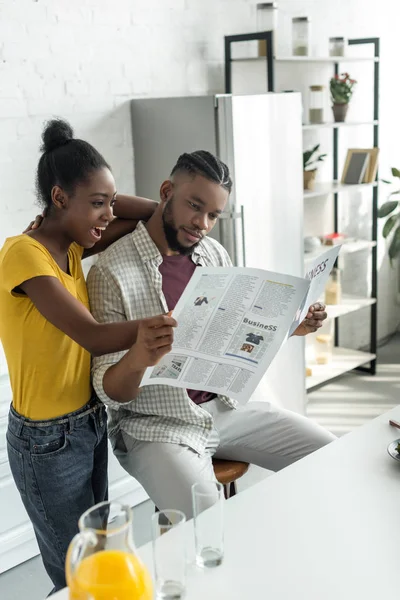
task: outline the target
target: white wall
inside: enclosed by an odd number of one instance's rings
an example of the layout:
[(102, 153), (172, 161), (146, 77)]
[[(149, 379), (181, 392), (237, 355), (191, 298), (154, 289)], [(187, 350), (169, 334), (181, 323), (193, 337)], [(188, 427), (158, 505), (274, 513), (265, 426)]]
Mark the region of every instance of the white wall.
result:
[[(113, 166), (119, 190), (127, 192), (133, 191), (133, 154), (127, 101), (130, 97), (195, 94), (223, 91), (223, 35), (255, 30), (255, 0), (99, 0), (71, 0), (67, 2), (46, 0), (1, 0), (0, 10), (0, 245), (6, 236), (20, 232), (36, 211), (34, 204), (34, 173), (38, 158), (39, 138), (43, 122), (54, 114), (70, 119), (78, 135), (94, 143)], [(286, 15), (309, 15), (312, 20), (315, 50), (325, 52), (328, 35), (344, 35), (350, 37), (380, 36), (382, 48), (381, 77), (381, 173), (387, 175), (389, 166), (399, 164), (398, 142), (400, 127), (397, 116), (400, 81), (398, 76), (398, 24), (400, 20), (400, 3), (388, 0), (280, 0), (279, 5)], [(382, 338), (394, 329), (400, 311), (393, 301), (395, 282), (386, 262), (382, 243), (380, 253), (381, 274), (380, 282), (379, 334)]]

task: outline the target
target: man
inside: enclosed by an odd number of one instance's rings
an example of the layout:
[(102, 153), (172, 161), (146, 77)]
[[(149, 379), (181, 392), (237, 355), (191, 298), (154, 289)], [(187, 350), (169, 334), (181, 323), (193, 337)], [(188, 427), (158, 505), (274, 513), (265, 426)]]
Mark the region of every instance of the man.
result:
[[(138, 335), (145, 343), (147, 356), (138, 355), (136, 350), (93, 358), (93, 384), (99, 396), (109, 408), (109, 432), (114, 451), (124, 469), (140, 482), (159, 509), (171, 508), (180, 509), (189, 517), (192, 513), (190, 492), (193, 482), (213, 478), (212, 457), (249, 462), (276, 471), (305, 456), (333, 440), (334, 436), (306, 418), (264, 402), (252, 402), (240, 407), (230, 398), (209, 393), (164, 386), (146, 386), (139, 389), (145, 360), (158, 361), (150, 343), (146, 345), (145, 333), (139, 328)], [(137, 229), (104, 252), (89, 273), (88, 286), (93, 315), (99, 322), (146, 318), (173, 309), (197, 266), (232, 266), (228, 254), (220, 244), (207, 236), (224, 210), (232, 185), (227, 166), (207, 151), (198, 151), (180, 156), (168, 180), (160, 186), (161, 202), (147, 224), (139, 223)], [(302, 335), (316, 331), (326, 317), (323, 306), (315, 304), (295, 334)]]

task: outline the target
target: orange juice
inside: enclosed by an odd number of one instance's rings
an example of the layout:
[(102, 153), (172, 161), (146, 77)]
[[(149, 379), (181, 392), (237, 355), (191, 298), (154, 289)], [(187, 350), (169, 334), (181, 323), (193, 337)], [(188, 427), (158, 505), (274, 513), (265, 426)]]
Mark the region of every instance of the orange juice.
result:
[(147, 570), (138, 558), (133, 554), (117, 550), (103, 550), (85, 558), (78, 566), (70, 583), (70, 600), (85, 600), (88, 596), (96, 600), (151, 600), (153, 596), (152, 583)]

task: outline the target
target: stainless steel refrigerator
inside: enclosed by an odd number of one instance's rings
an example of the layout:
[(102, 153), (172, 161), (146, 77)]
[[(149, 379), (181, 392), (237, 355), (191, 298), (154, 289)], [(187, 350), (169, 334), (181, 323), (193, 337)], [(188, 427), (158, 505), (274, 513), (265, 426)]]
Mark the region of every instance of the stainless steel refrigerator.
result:
[[(159, 188), (163, 180), (167, 179), (179, 155), (185, 152), (203, 149), (218, 155), (230, 168), (234, 184), (228, 207), (211, 235), (220, 241), (228, 251), (235, 265), (255, 267), (303, 276), (303, 207), (301, 98), (299, 93), (269, 93), (257, 95), (222, 95), (131, 100), (131, 104), (136, 190), (136, 194), (159, 200)], [(304, 412), (305, 380), (304, 345), (300, 339), (289, 339), (281, 349), (253, 396), (253, 400), (271, 401), (298, 412)]]

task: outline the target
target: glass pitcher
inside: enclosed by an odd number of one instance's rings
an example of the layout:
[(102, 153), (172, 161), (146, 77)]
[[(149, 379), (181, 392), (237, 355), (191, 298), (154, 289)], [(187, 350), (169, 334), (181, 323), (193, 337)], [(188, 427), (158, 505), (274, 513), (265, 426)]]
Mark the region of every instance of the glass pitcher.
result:
[(114, 502), (106, 502), (98, 504), (84, 513), (79, 520), (79, 526), (80, 532), (73, 539), (68, 550), (66, 562), (66, 578), (70, 593), (70, 600), (86, 600), (90, 598), (94, 600), (151, 600), (153, 596), (153, 588), (150, 575), (136, 553), (132, 538), (132, 510), (127, 506)]

